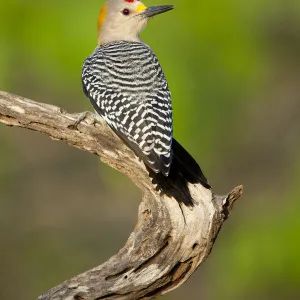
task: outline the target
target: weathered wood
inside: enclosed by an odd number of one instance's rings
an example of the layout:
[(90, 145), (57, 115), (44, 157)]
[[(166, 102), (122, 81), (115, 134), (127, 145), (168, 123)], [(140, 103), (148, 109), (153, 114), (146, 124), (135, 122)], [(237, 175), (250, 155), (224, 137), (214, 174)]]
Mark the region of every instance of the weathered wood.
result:
[[(124, 247), (117, 254), (101, 265), (62, 283), (40, 296), (38, 300), (97, 300), (104, 299), (117, 300), (151, 299), (175, 289), (187, 280), (197, 268), (207, 257), (212, 249), (215, 240), (224, 222), (228, 217), (235, 202), (242, 194), (242, 187), (238, 187), (226, 196), (216, 196), (212, 192), (196, 162), (186, 153), (186, 161), (175, 160), (173, 174), (168, 178), (151, 173), (129, 148), (123, 144), (120, 140), (104, 122), (96, 122), (90, 115), (75, 129), (73, 125), (79, 114), (70, 114), (56, 106), (40, 103), (4, 92), (0, 92), (0, 121), (6, 125), (26, 128), (46, 134), (56, 140), (62, 140), (71, 145), (99, 156), (103, 162), (125, 174), (142, 190), (143, 198), (139, 210), (138, 222)], [(179, 158), (180, 151), (184, 151), (178, 143), (174, 141), (175, 152)]]

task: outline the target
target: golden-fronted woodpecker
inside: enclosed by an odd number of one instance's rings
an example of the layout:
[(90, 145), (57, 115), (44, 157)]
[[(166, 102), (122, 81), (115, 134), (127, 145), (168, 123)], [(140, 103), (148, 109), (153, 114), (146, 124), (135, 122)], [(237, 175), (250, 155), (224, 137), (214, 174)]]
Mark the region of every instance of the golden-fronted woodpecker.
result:
[(149, 167), (156, 173), (162, 173), (165, 177), (169, 174), (173, 156), (172, 149), (172, 137), (173, 133), (171, 96), (166, 78), (157, 58), (149, 46), (142, 42), (139, 35), (146, 26), (150, 18), (174, 8), (170, 5), (147, 7), (138, 0), (108, 0), (101, 10), (98, 21), (98, 46), (90, 56), (86, 58), (82, 71), (82, 80), (84, 92), (91, 102), (96, 111), (116, 133), (135, 153)]

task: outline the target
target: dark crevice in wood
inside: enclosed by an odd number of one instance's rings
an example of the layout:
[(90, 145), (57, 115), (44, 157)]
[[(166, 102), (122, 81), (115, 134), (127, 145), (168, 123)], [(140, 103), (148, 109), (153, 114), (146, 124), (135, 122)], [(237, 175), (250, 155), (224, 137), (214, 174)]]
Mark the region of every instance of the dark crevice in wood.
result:
[(127, 268), (115, 274), (105, 277), (105, 279), (106, 281), (115, 279), (130, 271), (131, 270), (133, 269), (131, 268)]
[(72, 298), (74, 298), (74, 300), (86, 300), (80, 295), (76, 295)]
[(186, 218), (183, 210), (182, 205), (181, 203), (178, 203), (179, 206), (181, 211), (184, 222), (185, 225), (187, 225)]
[(152, 213), (150, 209), (147, 209), (143, 211), (143, 217), (145, 221), (150, 219), (152, 215)]
[[(106, 299), (110, 300), (112, 299), (116, 299), (120, 296), (124, 297), (125, 296), (132, 294), (130, 293), (123, 294), (117, 293), (111, 293), (97, 298), (94, 300), (101, 300)], [(129, 297), (128, 299), (130, 299)]]
[(194, 250), (198, 247), (200, 246), (198, 245), (200, 244), (196, 243), (192, 246), (193, 251)]
[[(172, 279), (166, 284), (158, 288), (147, 294), (144, 297), (137, 299), (140, 300), (144, 298), (150, 298), (156, 296), (158, 296), (162, 294), (162, 292), (166, 291), (177, 285), (181, 280), (185, 278), (185, 277), (191, 269), (192, 265), (192, 262), (191, 262), (186, 265), (184, 264), (186, 263), (180, 263), (176, 264), (170, 272), (169, 277), (170, 275)], [(180, 276), (176, 275), (178, 271), (179, 270), (181, 271)], [(183, 266), (184, 267), (184, 271), (180, 270)]]
[(150, 265), (154, 263), (155, 263), (155, 259), (160, 256), (165, 249), (169, 246), (169, 242), (171, 238), (171, 236), (167, 236), (163, 244), (155, 254), (148, 259), (146, 260), (135, 269), (134, 272), (137, 273), (141, 272), (142, 270), (146, 268)]

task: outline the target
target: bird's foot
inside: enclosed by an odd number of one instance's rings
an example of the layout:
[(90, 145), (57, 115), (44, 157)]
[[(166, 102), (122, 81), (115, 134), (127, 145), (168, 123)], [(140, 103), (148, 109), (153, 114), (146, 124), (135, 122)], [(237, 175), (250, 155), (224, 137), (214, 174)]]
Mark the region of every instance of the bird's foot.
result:
[(71, 123), (68, 127), (71, 129), (78, 129), (79, 124), (83, 122), (84, 121), (89, 117), (89, 121), (92, 121), (87, 124), (92, 125), (96, 125), (94, 124), (103, 122), (102, 118), (97, 114), (89, 111), (85, 111), (85, 112), (80, 113), (75, 121), (76, 122)]
[(88, 115), (92, 113), (88, 111), (87, 111), (80, 113), (76, 119), (75, 122), (71, 123), (68, 127), (68, 128), (73, 129), (78, 129), (78, 125), (84, 121), (88, 116)]

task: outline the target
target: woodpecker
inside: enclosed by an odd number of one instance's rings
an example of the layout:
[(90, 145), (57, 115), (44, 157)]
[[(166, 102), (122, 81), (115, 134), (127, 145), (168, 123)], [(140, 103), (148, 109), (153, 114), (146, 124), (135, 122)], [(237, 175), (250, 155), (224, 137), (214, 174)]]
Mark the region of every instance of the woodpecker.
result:
[(169, 5), (147, 7), (138, 0), (107, 0), (106, 4), (101, 8), (98, 20), (98, 46), (90, 56), (85, 59), (82, 70), (82, 83), (84, 92), (91, 102), (96, 112), (101, 116), (120, 138), (124, 141), (147, 166), (155, 172), (168, 177), (173, 157), (172, 144), (173, 136), (171, 96), (166, 78), (157, 58), (149, 46), (141, 41), (140, 35), (150, 19), (155, 16), (173, 9), (173, 6)]

